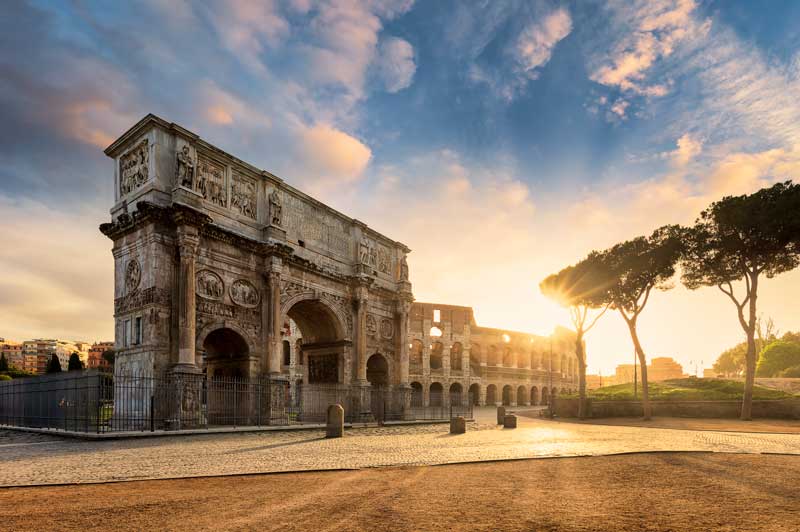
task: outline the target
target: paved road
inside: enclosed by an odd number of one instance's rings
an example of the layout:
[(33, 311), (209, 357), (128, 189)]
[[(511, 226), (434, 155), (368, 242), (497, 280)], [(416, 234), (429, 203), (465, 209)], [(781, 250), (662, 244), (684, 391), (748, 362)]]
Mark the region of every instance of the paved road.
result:
[(746, 453), (779, 453), (800, 454), (800, 434), (760, 434), (572, 424), (535, 419), (521, 418), (517, 430), (505, 430), (492, 424), (493, 411), (484, 409), (465, 435), (448, 435), (446, 425), (371, 428), (349, 430), (343, 439), (325, 440), (321, 431), (300, 431), (272, 433), (246, 433), (108, 441), (83, 441), (5, 431), (0, 433), (0, 486), (184, 477), (286, 471), (436, 464), (525, 458), (613, 454), (629, 452), (664, 451), (708, 451)]

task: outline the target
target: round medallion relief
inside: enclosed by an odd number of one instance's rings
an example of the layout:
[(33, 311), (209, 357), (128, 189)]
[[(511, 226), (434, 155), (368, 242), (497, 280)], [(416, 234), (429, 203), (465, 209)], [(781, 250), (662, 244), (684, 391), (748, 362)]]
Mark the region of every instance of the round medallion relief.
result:
[(221, 300), (224, 293), (224, 285), (222, 280), (219, 275), (209, 270), (204, 270), (196, 273), (196, 294), (204, 298), (215, 300)]
[(249, 281), (242, 279), (238, 279), (232, 283), (229, 289), (229, 294), (232, 301), (236, 304), (241, 306), (250, 308), (255, 307), (260, 303), (259, 291)]
[(137, 259), (131, 259), (126, 266), (125, 279), (125, 283), (126, 293), (131, 293), (137, 289), (141, 280), (141, 268)]

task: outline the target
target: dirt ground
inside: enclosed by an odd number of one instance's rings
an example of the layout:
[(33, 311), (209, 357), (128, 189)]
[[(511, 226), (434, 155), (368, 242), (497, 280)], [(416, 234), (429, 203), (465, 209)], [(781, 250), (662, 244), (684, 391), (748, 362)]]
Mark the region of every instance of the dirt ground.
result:
[(647, 422), (637, 418), (609, 418), (593, 419), (582, 421), (565, 419), (561, 421), (601, 425), (627, 426), (693, 430), (705, 430), (766, 433), (787, 433), (796, 434), (800, 433), (800, 420), (763, 419), (748, 421), (744, 421), (736, 419), (713, 419), (693, 418), (655, 417)]
[(619, 456), (531, 460), (427, 467), (373, 469), (320, 473), (302, 473), (137, 482), (38, 488), (13, 488), (0, 490), (0, 530), (221, 530), (338, 531), (582, 531), (797, 531), (800, 506), (800, 457), (769, 455), (742, 455), (699, 453), (656, 453)]

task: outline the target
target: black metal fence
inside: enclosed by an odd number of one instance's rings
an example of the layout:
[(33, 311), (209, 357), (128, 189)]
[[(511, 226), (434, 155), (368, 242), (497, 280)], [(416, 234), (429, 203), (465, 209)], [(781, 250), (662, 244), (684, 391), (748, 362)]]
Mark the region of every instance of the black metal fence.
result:
[(344, 409), (346, 423), (430, 420), (446, 420), (453, 416), (472, 417), (472, 401), (467, 397), (431, 397), (428, 405), (423, 405), (409, 389), (397, 387), (365, 388), (334, 384), (296, 384), (264, 378), (208, 378), (204, 375), (171, 374), (162, 376), (115, 376), (86, 370), (0, 382), (0, 425), (98, 433), (134, 431), (153, 431), (207, 428), (325, 423), (328, 406), (339, 403)]

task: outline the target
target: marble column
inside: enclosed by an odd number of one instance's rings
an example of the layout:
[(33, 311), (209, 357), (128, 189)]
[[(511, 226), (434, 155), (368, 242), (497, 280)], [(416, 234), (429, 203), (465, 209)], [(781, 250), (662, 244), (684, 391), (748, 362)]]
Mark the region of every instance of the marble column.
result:
[(282, 355), (281, 332), (282, 327), (281, 304), (281, 271), (271, 270), (268, 277), (269, 290), (268, 313), (269, 317), (268, 322), (268, 371), (270, 375), (281, 374), (281, 359)]
[(355, 338), (356, 376), (356, 380), (358, 384), (364, 385), (368, 384), (367, 377), (367, 342), (366, 319), (367, 311), (368, 291), (365, 286), (359, 286), (356, 291), (356, 301)]
[(199, 238), (197, 228), (192, 226), (179, 226), (177, 234), (179, 254), (178, 297), (179, 332), (178, 345), (178, 360), (174, 369), (183, 372), (199, 372), (195, 363), (196, 351), (196, 340), (195, 263)]
[(396, 352), (399, 359), (399, 384), (404, 385), (409, 385), (409, 340), (408, 336), (409, 328), (409, 316), (411, 304), (409, 301), (402, 300), (398, 302), (398, 311), (396, 316), (397, 332)]

